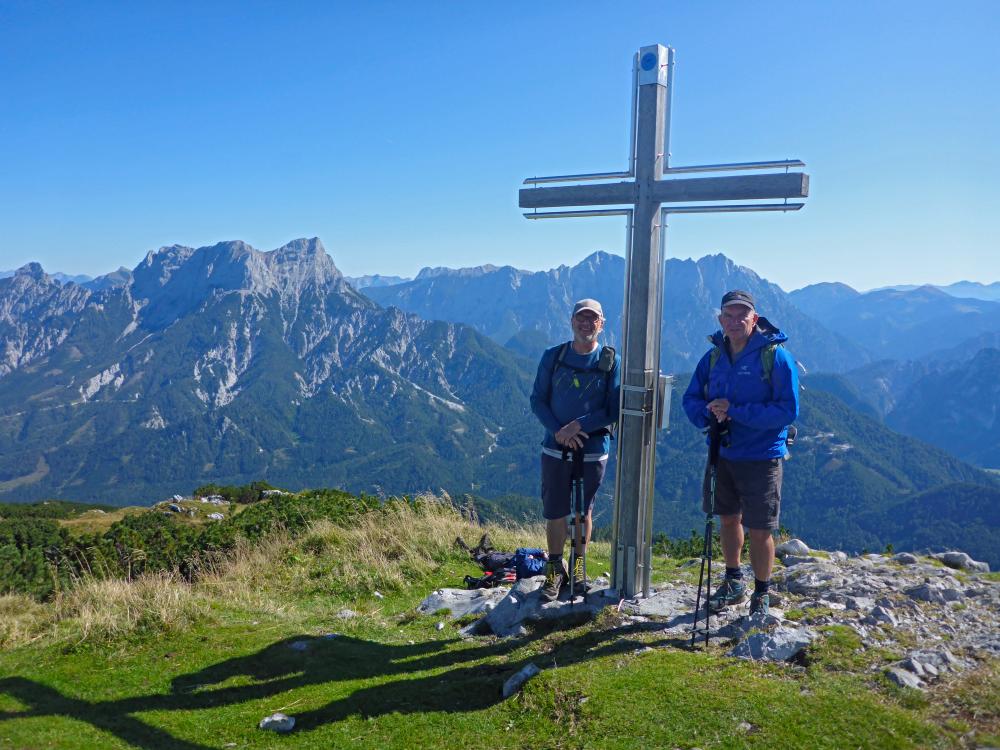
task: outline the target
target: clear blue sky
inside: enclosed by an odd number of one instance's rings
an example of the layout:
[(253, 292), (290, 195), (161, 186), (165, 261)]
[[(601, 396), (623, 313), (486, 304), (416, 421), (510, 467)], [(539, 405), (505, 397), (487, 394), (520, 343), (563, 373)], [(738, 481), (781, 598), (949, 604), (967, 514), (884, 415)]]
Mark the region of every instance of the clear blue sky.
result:
[(0, 270), (37, 260), (48, 270), (93, 275), (136, 264), (148, 250), (175, 243), (197, 246), (238, 238), (266, 251), (301, 236), (319, 236), (343, 272), (412, 275), (423, 266), (501, 264), (536, 270), (575, 262), (596, 249), (623, 253), (624, 226), (619, 219), (528, 222), (517, 208), (516, 190), (526, 176), (619, 169), (625, 166), (631, 55), (641, 45), (660, 42), (677, 48), (671, 151), (674, 165), (802, 157), (812, 178), (812, 195), (800, 214), (675, 216), (669, 229), (668, 255), (689, 258), (720, 251), (787, 289), (833, 279), (864, 289), (884, 284), (1000, 280), (1000, 43), (1000, 3), (845, 0), (834, 2), (424, 2), (0, 2), (0, 7)]

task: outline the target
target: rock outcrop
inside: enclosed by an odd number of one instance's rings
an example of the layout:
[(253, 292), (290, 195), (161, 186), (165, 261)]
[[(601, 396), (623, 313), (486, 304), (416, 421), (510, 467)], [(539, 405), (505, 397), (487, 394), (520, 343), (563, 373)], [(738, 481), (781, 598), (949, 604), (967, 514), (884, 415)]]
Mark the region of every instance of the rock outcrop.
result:
[[(779, 547), (787, 564), (778, 566), (772, 579), (772, 605), (768, 616), (749, 616), (745, 604), (712, 615), (708, 629), (709, 642), (726, 646), (730, 656), (756, 660), (784, 661), (796, 658), (831, 626), (847, 627), (856, 634), (863, 649), (899, 655), (896, 661), (879, 665), (892, 682), (919, 689), (949, 673), (960, 672), (981, 659), (1000, 656), (1000, 582), (987, 575), (988, 567), (956, 551), (931, 556), (870, 554), (859, 556), (812, 551), (798, 539)], [(584, 602), (545, 602), (540, 598), (541, 577), (522, 580), (508, 590), (493, 589), (490, 601), (502, 590), (504, 595), (462, 633), (469, 636), (490, 634), (503, 637), (526, 634), (533, 625), (546, 621), (581, 622), (611, 604), (623, 614), (619, 627), (640, 626), (668, 637), (668, 644), (691, 639), (697, 587), (685, 578), (662, 583), (646, 598), (619, 601), (603, 578)], [(439, 591), (423, 602), (420, 611), (430, 613), (446, 605)], [(455, 591), (455, 598), (469, 602), (485, 598), (480, 592)], [(448, 609), (472, 610), (449, 600)], [(704, 626), (704, 612), (700, 612), (699, 625)], [(944, 562), (961, 567), (957, 572)]]

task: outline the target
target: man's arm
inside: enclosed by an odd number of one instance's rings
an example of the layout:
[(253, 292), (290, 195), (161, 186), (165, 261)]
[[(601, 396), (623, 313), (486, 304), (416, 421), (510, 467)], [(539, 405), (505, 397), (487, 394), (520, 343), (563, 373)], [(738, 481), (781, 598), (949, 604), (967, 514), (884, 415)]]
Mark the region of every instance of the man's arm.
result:
[(539, 363), (530, 399), (531, 410), (546, 429), (553, 434), (557, 433), (562, 427), (551, 410), (549, 403), (551, 398), (552, 361), (556, 355), (556, 350), (547, 350), (543, 355)]
[(729, 405), (728, 414), (735, 422), (757, 429), (779, 429), (791, 424), (797, 419), (799, 412), (799, 387), (797, 369), (793, 359), (787, 351), (780, 347), (775, 350), (775, 360), (771, 375), (772, 399), (764, 402)]
[(707, 400), (705, 398), (705, 387), (708, 381), (709, 371), (710, 352), (703, 355), (694, 372), (688, 387), (683, 396), (682, 405), (688, 418), (697, 428), (702, 429), (708, 426), (709, 413)]

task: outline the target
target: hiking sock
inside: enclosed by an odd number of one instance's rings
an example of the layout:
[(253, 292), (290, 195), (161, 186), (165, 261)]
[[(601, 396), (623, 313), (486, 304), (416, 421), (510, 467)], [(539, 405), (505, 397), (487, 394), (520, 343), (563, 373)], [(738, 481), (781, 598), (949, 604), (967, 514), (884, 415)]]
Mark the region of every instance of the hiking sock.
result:
[(726, 566), (725, 573), (725, 577), (729, 579), (741, 580), (743, 577), (743, 573), (740, 567), (731, 568)]
[(754, 585), (754, 593), (758, 595), (765, 594), (769, 593), (769, 581), (762, 581), (755, 578)]
[(560, 552), (555, 554), (549, 554), (548, 561), (554, 565), (557, 566), (561, 563), (563, 555)]

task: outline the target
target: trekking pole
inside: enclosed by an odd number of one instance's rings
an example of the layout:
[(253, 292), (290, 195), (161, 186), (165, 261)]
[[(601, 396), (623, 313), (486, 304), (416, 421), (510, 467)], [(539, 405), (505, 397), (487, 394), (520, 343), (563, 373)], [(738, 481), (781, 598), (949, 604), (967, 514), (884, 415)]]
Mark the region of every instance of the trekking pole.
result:
[(578, 449), (564, 449), (564, 458), (571, 461), (570, 468), (570, 498), (571, 502), (570, 545), (569, 581), (570, 591), (569, 601), (571, 605), (575, 597), (575, 578), (574, 573), (577, 554), (577, 540), (579, 516), (576, 510), (576, 480)]
[[(573, 458), (572, 476), (573, 480), (572, 484), (575, 518), (575, 538), (577, 554), (582, 556), (582, 572), (583, 598), (585, 603), (587, 598), (587, 555), (586, 532), (586, 517), (584, 511), (585, 490), (584, 485), (584, 470), (585, 466), (583, 448), (574, 451)], [(575, 589), (575, 560), (573, 571), (574, 578), (573, 585)], [(571, 591), (572, 599), (575, 595), (575, 591)]]
[(709, 593), (711, 586), (712, 564), (712, 547), (714, 532), (714, 510), (718, 459), (723, 427), (712, 414), (708, 428), (709, 442), (708, 464), (709, 468), (709, 499), (698, 586), (691, 637), (691, 645), (694, 646), (699, 630), (698, 625), (703, 582), (705, 586), (705, 624), (703, 628), (706, 648), (709, 642), (711, 609)]

